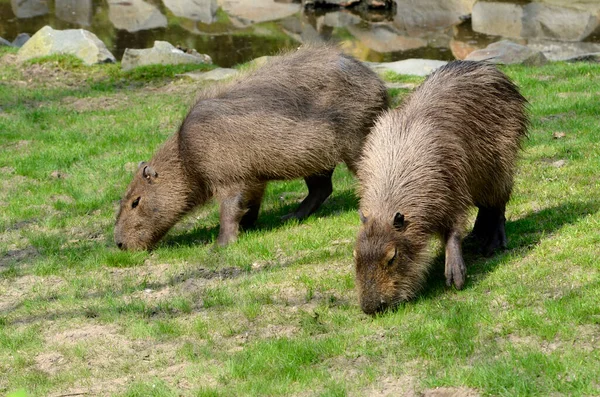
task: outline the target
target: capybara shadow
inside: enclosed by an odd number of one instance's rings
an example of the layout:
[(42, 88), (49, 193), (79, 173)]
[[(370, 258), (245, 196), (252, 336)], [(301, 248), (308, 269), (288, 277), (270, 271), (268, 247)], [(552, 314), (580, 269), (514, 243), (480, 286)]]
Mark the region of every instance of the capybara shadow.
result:
[(304, 178), (309, 194), (287, 218), (303, 219), (317, 210), (333, 191), (331, 176), (337, 164), (343, 161), (354, 174), (365, 139), (379, 114), (387, 108), (389, 100), (385, 84), (365, 65), (332, 46), (321, 45), (303, 47), (269, 61), (265, 65), (230, 82), (204, 90), (185, 118), (178, 132), (169, 138), (148, 163), (141, 163), (121, 202), (114, 230), (115, 243), (122, 249), (151, 249), (185, 214), (215, 197), (220, 205), (220, 228), (217, 241), (222, 246), (236, 240), (239, 229), (251, 227), (257, 220), (267, 181)]
[[(600, 212), (600, 202), (590, 201), (592, 202), (571, 202), (529, 213), (521, 218), (506, 222), (506, 232), (510, 237), (507, 249), (492, 257), (483, 255), (475, 244), (465, 245), (464, 250), (465, 261), (468, 265), (469, 274), (475, 277), (467, 280), (464, 288), (468, 288), (482, 278), (493, 271), (504, 262), (504, 258), (517, 256), (524, 257), (541, 242), (542, 238), (552, 234), (566, 225), (573, 224), (582, 218)], [(434, 298), (446, 290), (444, 274), (444, 255), (441, 251), (432, 262), (431, 271), (418, 299), (425, 299)]]
[[(208, 227), (197, 227), (191, 230), (175, 235), (169, 234), (160, 245), (169, 246), (191, 246), (204, 243), (205, 244), (210, 243), (216, 239), (218, 235), (219, 229), (218, 225)], [(346, 189), (341, 191), (337, 191), (330, 196), (319, 209), (314, 212), (315, 216), (323, 217), (327, 217), (344, 212), (355, 211), (358, 207), (358, 198), (353, 189)], [(262, 212), (260, 217), (255, 224), (250, 227), (243, 229), (248, 232), (259, 231), (263, 232), (275, 229), (279, 227), (285, 222), (284, 215), (289, 213), (298, 204), (292, 203), (287, 203), (283, 205), (274, 206)]]
[(462, 253), (462, 235), (470, 208), (477, 207), (478, 213), (472, 233), (486, 256), (506, 246), (505, 209), (512, 190), (514, 172), (520, 146), (527, 133), (528, 119), (526, 108), (527, 102), (510, 79), (493, 65), (468, 61), (454, 61), (436, 70), (397, 109), (388, 111), (380, 117), (366, 141), (358, 171), (361, 221), (355, 252), (357, 287), (362, 310), (369, 315), (414, 298), (423, 286), (432, 264), (428, 249), (432, 237), (439, 236), (445, 247), (445, 282), (461, 290), (465, 282), (467, 269)]

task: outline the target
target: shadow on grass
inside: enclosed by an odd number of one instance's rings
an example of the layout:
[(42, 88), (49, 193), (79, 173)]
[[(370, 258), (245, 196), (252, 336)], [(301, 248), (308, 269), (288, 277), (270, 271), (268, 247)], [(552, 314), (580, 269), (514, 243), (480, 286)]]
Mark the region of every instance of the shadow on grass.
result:
[[(206, 244), (216, 241), (219, 231), (219, 225), (206, 228), (196, 228), (178, 235), (171, 236), (167, 236), (163, 242), (158, 245), (162, 247), (171, 247), (175, 246), (186, 247), (196, 246), (200, 244)], [(358, 199), (353, 189), (346, 189), (338, 192), (334, 192), (322, 206), (311, 216), (322, 217), (329, 217), (337, 214), (358, 209)], [(264, 211), (260, 211), (255, 226), (247, 230), (247, 233), (251, 234), (256, 231), (262, 232), (277, 229), (288, 221), (281, 220), (283, 216), (295, 210), (299, 204), (295, 203), (287, 203)]]
[[(493, 272), (496, 268), (504, 263), (508, 257), (513, 256), (524, 257), (532, 250), (545, 238), (551, 235), (564, 226), (577, 222), (580, 218), (597, 213), (600, 209), (600, 202), (594, 201), (587, 202), (571, 202), (529, 213), (521, 218), (506, 223), (506, 232), (508, 240), (508, 249), (489, 257), (484, 257), (477, 253), (476, 247), (467, 245), (463, 249), (463, 256), (468, 269), (467, 274), (471, 276), (481, 276)], [(426, 285), (418, 299), (428, 299), (438, 296), (446, 291), (444, 272), (444, 255), (442, 251), (434, 260), (431, 272)], [(468, 290), (474, 282), (473, 278), (468, 278), (464, 288)]]

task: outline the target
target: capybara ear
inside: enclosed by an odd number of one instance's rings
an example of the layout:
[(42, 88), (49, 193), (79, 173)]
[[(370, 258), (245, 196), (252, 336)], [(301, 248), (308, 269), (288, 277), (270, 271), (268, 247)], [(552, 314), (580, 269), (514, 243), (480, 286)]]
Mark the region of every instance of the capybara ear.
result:
[(143, 170), (143, 174), (144, 178), (148, 180), (149, 182), (153, 179), (158, 177), (158, 173), (150, 166), (145, 166)]
[(398, 231), (402, 230), (405, 224), (404, 215), (399, 212), (397, 212), (394, 217), (393, 224), (395, 229), (399, 230)]
[(358, 213), (359, 213), (359, 217), (361, 221), (364, 225), (365, 222), (366, 224), (367, 218), (362, 211), (363, 210), (359, 210)]

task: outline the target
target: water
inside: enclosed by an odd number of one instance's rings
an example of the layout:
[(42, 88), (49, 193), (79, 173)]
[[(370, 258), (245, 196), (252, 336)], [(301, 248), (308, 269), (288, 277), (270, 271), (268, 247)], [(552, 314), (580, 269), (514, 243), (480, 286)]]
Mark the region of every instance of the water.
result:
[(328, 10), (303, 11), (300, 4), (283, 0), (162, 0), (0, 0), (0, 36), (11, 41), (21, 32), (33, 34), (46, 24), (58, 29), (84, 28), (95, 33), (119, 60), (126, 48), (148, 48), (158, 39), (209, 54), (217, 65), (227, 67), (265, 55), (271, 55), (283, 48), (295, 47), (306, 42), (339, 42), (346, 50), (362, 60), (378, 62), (415, 58), (448, 60), (465, 57), (469, 52), (506, 37), (544, 51), (552, 51), (557, 57), (589, 52), (600, 52), (600, 0), (547, 0), (550, 4), (525, 1), (485, 1), (474, 5), (475, 0), (397, 0), (395, 9), (386, 11)]

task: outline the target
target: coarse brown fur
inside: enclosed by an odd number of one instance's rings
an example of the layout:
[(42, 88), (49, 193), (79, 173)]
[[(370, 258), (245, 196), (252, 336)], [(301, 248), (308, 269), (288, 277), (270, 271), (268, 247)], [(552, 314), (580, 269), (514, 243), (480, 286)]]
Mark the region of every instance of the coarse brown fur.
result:
[(445, 271), (447, 284), (463, 288), (466, 272), (461, 250), (461, 237), (468, 209), (473, 206), (480, 208), (472, 235), (480, 242), (485, 255), (506, 246), (505, 225), (505, 206), (511, 194), (515, 166), (521, 141), (526, 135), (528, 120), (526, 110), (527, 102), (512, 82), (492, 65), (466, 61), (455, 61), (437, 70), (397, 109), (386, 112), (379, 119), (365, 143), (363, 158), (359, 164), (361, 226), (358, 236), (355, 253), (357, 283), (362, 311), (370, 314), (395, 306), (400, 302), (413, 298), (423, 285), (430, 266), (428, 248), (431, 238), (437, 234), (446, 245)]
[(389, 106), (387, 92), (382, 81), (364, 65), (331, 46), (305, 47), (275, 58), (262, 67), (227, 84), (205, 90), (187, 115), (178, 132), (161, 147), (149, 163), (140, 166), (122, 201), (115, 228), (115, 241), (122, 249), (148, 249), (155, 245), (176, 222), (193, 208), (216, 196), (220, 203), (220, 223), (219, 244), (224, 245), (236, 239), (239, 227), (252, 225), (256, 219), (267, 181), (305, 178), (310, 192), (298, 209), (288, 216), (301, 219), (313, 213), (332, 192), (331, 175), (337, 163), (344, 161), (353, 173), (365, 139), (378, 115)]

